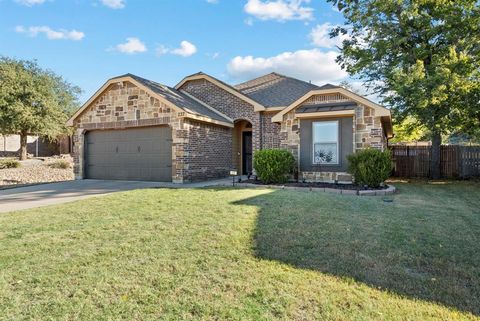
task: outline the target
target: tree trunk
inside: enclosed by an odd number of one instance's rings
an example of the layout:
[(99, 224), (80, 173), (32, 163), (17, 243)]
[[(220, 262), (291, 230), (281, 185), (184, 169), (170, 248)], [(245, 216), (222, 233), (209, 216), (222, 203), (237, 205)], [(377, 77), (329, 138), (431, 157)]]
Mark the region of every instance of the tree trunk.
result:
[(440, 179), (441, 175), (440, 157), (441, 149), (441, 134), (438, 132), (433, 132), (432, 135), (431, 159), (430, 168), (430, 175), (432, 179)]
[(27, 158), (27, 133), (23, 131), (20, 134), (20, 160), (26, 160)]

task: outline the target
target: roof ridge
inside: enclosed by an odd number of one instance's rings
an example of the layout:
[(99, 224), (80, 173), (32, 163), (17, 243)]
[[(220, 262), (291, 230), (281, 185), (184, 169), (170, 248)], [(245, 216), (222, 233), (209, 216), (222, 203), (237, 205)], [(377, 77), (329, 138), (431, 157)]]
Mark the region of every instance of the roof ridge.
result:
[[(280, 74), (276, 72), (271, 72), (266, 74), (265, 74), (243, 82), (235, 85), (233, 87), (238, 89), (236, 90), (240, 90), (238, 88), (249, 83), (257, 81), (262, 78), (266, 78), (267, 76), (274, 75), (279, 77), (280, 78), (288, 78), (287, 76)], [(257, 85), (266, 83), (273, 80), (267, 80), (263, 82), (261, 82), (258, 84)]]
[(293, 77), (292, 76), (282, 75), (283, 76), (286, 78), (292, 79), (296, 81), (298, 81), (314, 86), (318, 88), (319, 88), (321, 87), (317, 85), (312, 83), (311, 80), (307, 81)]
[[(307, 81), (303, 80), (290, 76), (278, 73), (279, 72), (270, 72), (270, 73), (260, 76), (244, 82), (238, 84), (234, 86), (236, 89), (241, 91), (250, 89), (251, 88), (259, 86), (281, 79), (289, 79), (295, 81), (304, 83), (316, 88), (311, 88), (313, 89), (311, 90), (320, 88), (321, 87), (317, 85), (312, 83), (311, 81)], [(260, 81), (257, 83), (254, 82), (262, 78), (265, 78), (270, 75), (274, 75), (279, 77), (275, 79), (269, 79), (262, 82)], [(252, 83), (252, 86), (247, 84)]]
[(156, 85), (158, 85), (171, 89), (175, 89), (167, 85), (161, 83), (154, 80), (148, 79), (131, 73), (127, 73), (122, 75), (121, 75), (110, 78), (109, 80), (113, 80), (118, 78), (129, 77), (130, 77), (137, 80), (138, 81), (146, 81)]

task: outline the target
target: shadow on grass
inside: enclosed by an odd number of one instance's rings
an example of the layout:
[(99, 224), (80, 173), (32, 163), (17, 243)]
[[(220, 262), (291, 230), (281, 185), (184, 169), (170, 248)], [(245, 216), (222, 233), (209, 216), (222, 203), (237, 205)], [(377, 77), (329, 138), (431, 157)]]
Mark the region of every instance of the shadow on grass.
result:
[(277, 191), (237, 202), (243, 204), (257, 206), (259, 211), (253, 242), (254, 253), (259, 258), (279, 261), (299, 268), (310, 269), (361, 282), (378, 289), (390, 291), (406, 297), (430, 301), (480, 315), (480, 261), (478, 257), (480, 250), (480, 224), (479, 203), (471, 200), (457, 199), (461, 203), (468, 203), (470, 207), (459, 209), (455, 203), (450, 208), (443, 198), (448, 191), (441, 190), (438, 196), (420, 187), (404, 191), (402, 195), (396, 195), (394, 203), (384, 203), (381, 198), (332, 195), (320, 193)]

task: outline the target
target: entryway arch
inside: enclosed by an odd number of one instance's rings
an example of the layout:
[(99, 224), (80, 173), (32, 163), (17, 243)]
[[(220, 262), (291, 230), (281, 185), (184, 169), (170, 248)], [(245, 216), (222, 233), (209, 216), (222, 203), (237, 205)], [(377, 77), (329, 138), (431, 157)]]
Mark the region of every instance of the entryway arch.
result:
[(252, 124), (249, 120), (243, 119), (239, 119), (234, 122), (234, 126), (232, 138), (233, 139), (232, 144), (232, 163), (233, 165), (240, 175), (249, 175), (252, 173), (253, 163), (253, 152), (252, 129)]

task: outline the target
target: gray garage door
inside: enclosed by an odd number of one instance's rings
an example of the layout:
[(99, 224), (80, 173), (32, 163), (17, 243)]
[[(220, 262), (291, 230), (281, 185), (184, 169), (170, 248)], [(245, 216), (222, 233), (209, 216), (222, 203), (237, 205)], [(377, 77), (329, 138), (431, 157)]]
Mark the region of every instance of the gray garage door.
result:
[(86, 133), (85, 168), (87, 178), (98, 179), (129, 180), (166, 181), (171, 181), (172, 177), (172, 148), (171, 129), (167, 126), (159, 126), (155, 127), (151, 127), (116, 130), (97, 130)]

